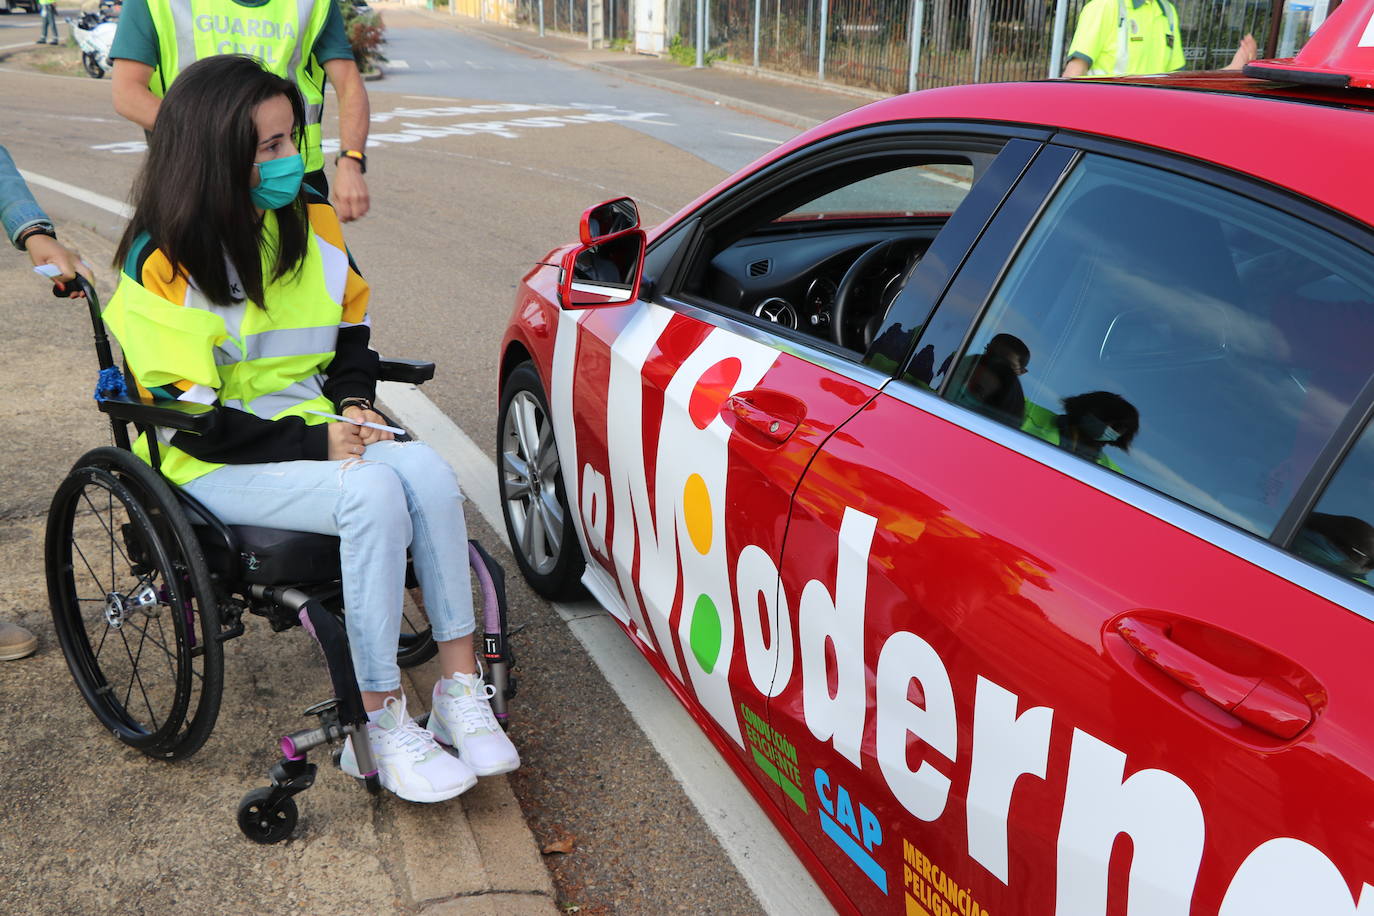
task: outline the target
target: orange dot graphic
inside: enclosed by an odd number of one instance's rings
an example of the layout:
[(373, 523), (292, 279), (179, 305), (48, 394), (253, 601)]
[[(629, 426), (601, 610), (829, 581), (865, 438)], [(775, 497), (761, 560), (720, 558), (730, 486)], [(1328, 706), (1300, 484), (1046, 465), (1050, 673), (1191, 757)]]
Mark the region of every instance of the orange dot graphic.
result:
[(683, 500), (685, 520), (689, 536), (696, 550), (703, 555), (707, 554), (711, 548), (713, 532), (710, 495), (706, 483), (700, 475), (694, 473), (688, 478), (684, 487)]

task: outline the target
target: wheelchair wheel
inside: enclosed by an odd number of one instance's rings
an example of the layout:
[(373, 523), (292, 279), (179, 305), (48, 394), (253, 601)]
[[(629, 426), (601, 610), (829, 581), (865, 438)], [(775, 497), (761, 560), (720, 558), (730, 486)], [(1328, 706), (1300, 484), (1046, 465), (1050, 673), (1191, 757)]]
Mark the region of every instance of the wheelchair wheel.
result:
[(203, 746), (217, 718), (222, 690), (223, 662), (216, 595), (199, 544), (168, 483), (130, 451), (101, 447), (83, 455), (59, 487), (50, 506), (45, 551), (50, 605), (57, 635), (76, 685), (99, 721), (125, 743), (152, 757), (181, 760)]
[(270, 787), (262, 787), (251, 791), (241, 800), (237, 812), (237, 822), (244, 835), (258, 844), (275, 844), (289, 837), (297, 825), (299, 814), (298, 806), (292, 797), (285, 795), (273, 801), (274, 789)]

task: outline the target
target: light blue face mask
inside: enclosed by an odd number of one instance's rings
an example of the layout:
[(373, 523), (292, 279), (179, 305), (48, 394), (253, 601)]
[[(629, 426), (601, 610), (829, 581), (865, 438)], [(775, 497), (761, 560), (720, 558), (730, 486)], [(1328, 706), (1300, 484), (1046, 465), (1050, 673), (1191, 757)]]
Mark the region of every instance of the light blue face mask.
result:
[(255, 164), (259, 174), (260, 183), (249, 191), (255, 205), (263, 209), (277, 209), (290, 203), (298, 196), (304, 173), (303, 159), (299, 153), (292, 156), (275, 159)]

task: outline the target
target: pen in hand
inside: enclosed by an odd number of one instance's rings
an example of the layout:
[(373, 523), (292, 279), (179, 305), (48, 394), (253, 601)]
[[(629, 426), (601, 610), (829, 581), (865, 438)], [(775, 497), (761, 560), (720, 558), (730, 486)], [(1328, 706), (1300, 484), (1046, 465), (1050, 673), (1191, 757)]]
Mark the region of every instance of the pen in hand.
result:
[(397, 427), (355, 419), (332, 413), (314, 410), (305, 410), (306, 413), (329, 418), (337, 421), (344, 422), (359, 426), (390, 432), (396, 435), (406, 435), (406, 430)]

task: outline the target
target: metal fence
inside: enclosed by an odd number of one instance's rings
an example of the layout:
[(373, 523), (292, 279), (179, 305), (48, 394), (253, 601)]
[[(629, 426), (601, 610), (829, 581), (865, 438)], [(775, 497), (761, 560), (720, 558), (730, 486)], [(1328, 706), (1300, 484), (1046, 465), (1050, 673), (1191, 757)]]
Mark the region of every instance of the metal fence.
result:
[[(543, 25), (547, 30), (586, 35), (588, 23), (588, 5), (586, 0), (514, 0), (515, 21), (522, 25), (534, 28), (540, 27), (540, 6), (542, 1), (543, 11)], [(633, 0), (601, 0), (600, 8), (605, 18), (605, 34), (600, 38), (607, 43), (628, 42), (632, 39)]]
[[(892, 93), (953, 84), (1042, 78), (1062, 68), (1063, 60), (1053, 61), (1056, 4), (1051, 0), (668, 0), (669, 15), (664, 18), (682, 46), (695, 48), (696, 2), (708, 3), (708, 56), (773, 70)], [(1247, 31), (1263, 45), (1269, 30), (1270, 0), (1177, 0), (1187, 66), (1195, 70), (1226, 66)], [(1060, 56), (1067, 52), (1083, 0), (1068, 0)]]

